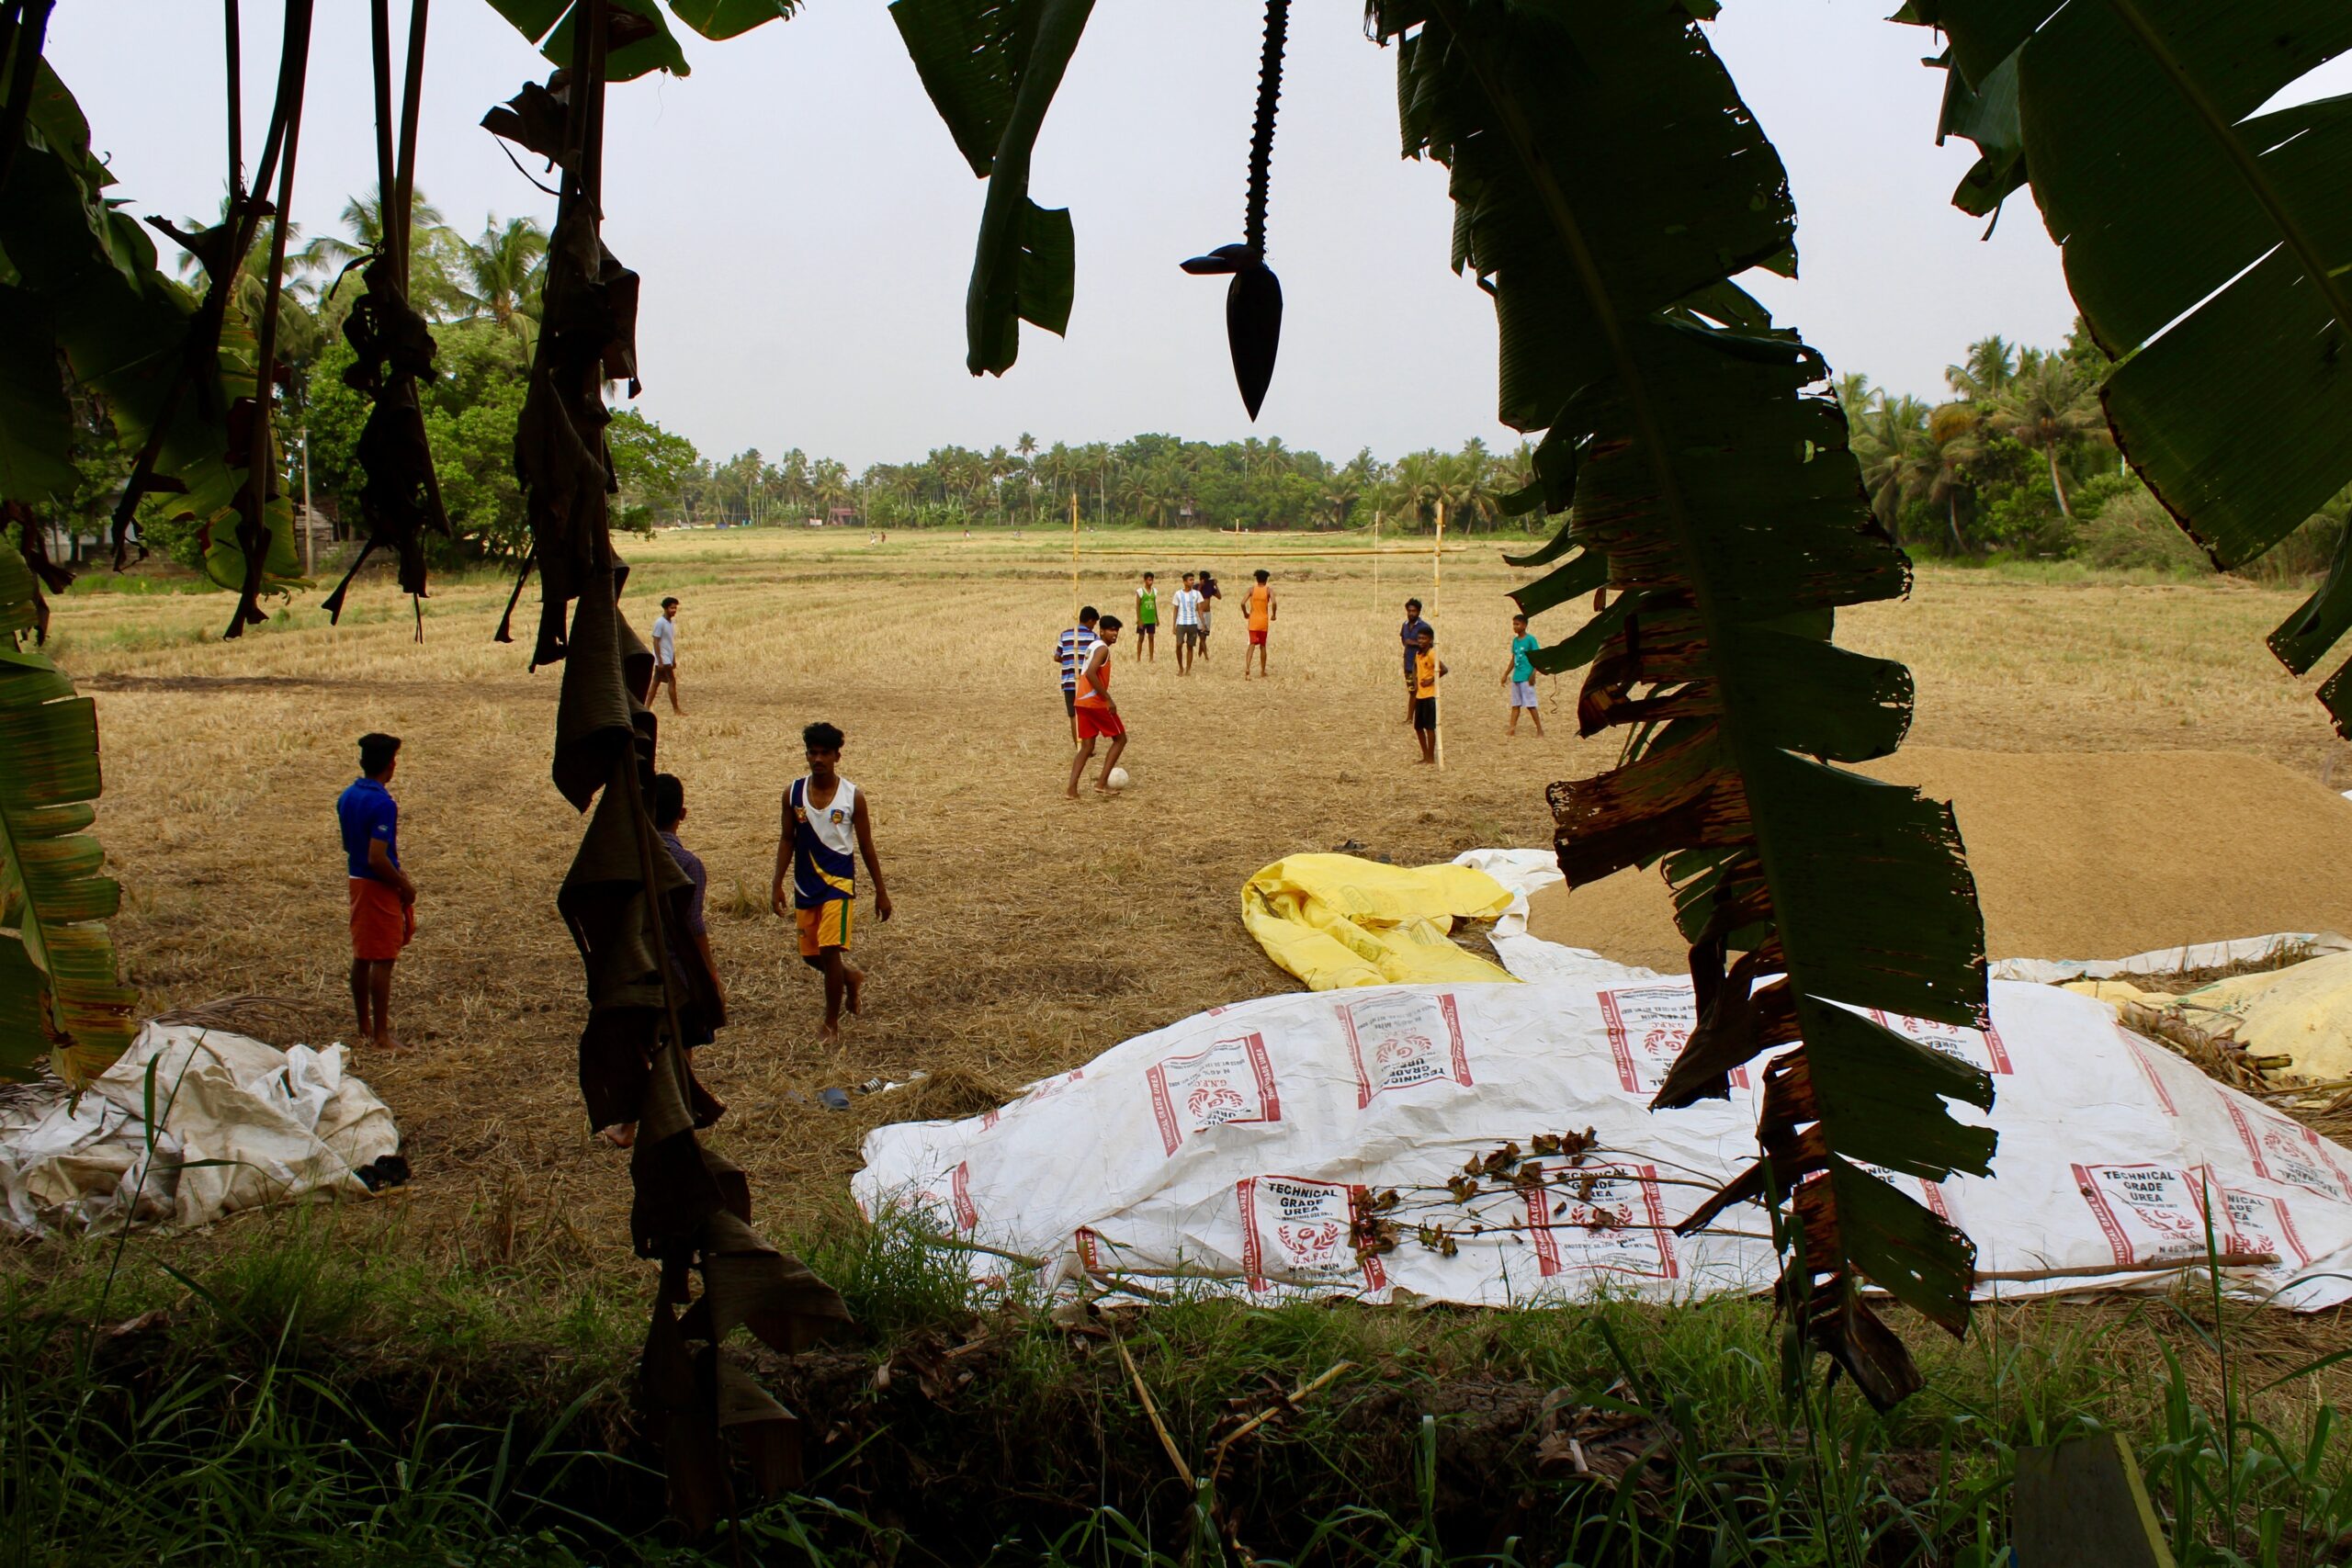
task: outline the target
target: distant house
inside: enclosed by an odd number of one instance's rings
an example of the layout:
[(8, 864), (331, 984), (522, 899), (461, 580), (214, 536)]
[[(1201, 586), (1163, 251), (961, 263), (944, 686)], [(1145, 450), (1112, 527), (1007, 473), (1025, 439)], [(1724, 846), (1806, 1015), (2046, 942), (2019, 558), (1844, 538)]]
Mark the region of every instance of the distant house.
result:
[(859, 519), (856, 508), (846, 505), (837, 505), (830, 508), (826, 520), (827, 525), (844, 526), (856, 524)]

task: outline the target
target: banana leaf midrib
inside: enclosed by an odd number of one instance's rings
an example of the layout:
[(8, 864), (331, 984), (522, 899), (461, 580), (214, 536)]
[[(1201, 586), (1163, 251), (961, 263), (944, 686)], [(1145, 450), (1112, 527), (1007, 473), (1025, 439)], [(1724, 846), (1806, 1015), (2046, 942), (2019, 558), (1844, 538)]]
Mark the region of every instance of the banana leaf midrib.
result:
[(2118, 19), (2148, 53), (2248, 186), (2250, 191), (2328, 306), (2340, 328), (2352, 335), (2352, 296), (2346, 296), (2341, 276), (2330, 267), (2263, 169), (2260, 161), (2207, 93), (2203, 91), (2165, 38), (2133, 0), (2105, 0)]
[[(1564, 245), (1600, 326), (1641, 439), (1645, 463), (1666, 504), (1664, 509), (1683, 561), (1703, 559), (1655, 406), (1619, 313), (1564, 189), (1554, 176), (1512, 96), (1498, 83), (1492, 63), (1463, 31), (1458, 0), (1431, 0), (1431, 10), (1442, 19), (1511, 143)], [(1713, 717), (1738, 772), (1760, 744), (1747, 733), (1737, 705), (1724, 701)], [(1707, 572), (1686, 573), (1684, 585), (1713, 644), (1725, 625)], [(1776, 902), (1784, 879), (1770, 833), (1751, 820), (1752, 840)]]

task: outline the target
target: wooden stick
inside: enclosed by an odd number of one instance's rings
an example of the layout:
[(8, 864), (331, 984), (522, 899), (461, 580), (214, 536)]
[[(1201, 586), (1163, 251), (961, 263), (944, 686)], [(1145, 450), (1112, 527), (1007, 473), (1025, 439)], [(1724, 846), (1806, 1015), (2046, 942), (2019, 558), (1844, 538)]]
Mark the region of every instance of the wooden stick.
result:
[(1080, 525), (1078, 498), (1073, 494), (1070, 506), (1071, 536), (1070, 592), (1071, 596), (1070, 612), (1071, 625), (1077, 626), (1080, 606), (1079, 573)]
[(1355, 1363), (1343, 1359), (1309, 1382), (1302, 1385), (1284, 1397), (1283, 1404), (1270, 1407), (1246, 1422), (1221, 1440), (1213, 1453), (1210, 1472), (1213, 1478), (1219, 1474), (1227, 1450), (1237, 1442), (1286, 1410), (1295, 1409), (1304, 1399), (1319, 1391), (1345, 1371), (1353, 1370)]
[(1199, 1485), (1158, 1411), (1152, 1397), (1121, 1337), (1114, 1325), (1111, 1335), (1114, 1348), (1129, 1374), (1144, 1411), (1157, 1434), (1166, 1454), (1188, 1492), (1197, 1495)]
[(1373, 581), (1376, 612), (1381, 600), (1380, 582), (1379, 536), (1382, 513), (1377, 508), (1372, 536), (1372, 553), (1374, 560)]
[[(1438, 612), (1442, 576), (1442, 554), (1446, 506), (1442, 501), (1436, 503), (1435, 513), (1436, 525), (1432, 556), (1432, 588), (1429, 617), (1434, 620)], [(1442, 660), (1441, 655), (1433, 677), (1437, 711), (1435, 749), (1436, 763), (1442, 772), (1446, 767), (1442, 724)]]

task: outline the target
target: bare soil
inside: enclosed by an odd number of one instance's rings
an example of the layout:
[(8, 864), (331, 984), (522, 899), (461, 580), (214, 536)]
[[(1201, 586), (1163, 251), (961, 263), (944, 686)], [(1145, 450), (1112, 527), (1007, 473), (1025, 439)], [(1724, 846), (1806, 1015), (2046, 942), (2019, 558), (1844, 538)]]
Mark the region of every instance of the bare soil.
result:
[[(1989, 956), (2101, 960), (2199, 942), (2289, 931), (2352, 931), (2352, 803), (2304, 773), (2265, 758), (2210, 750), (2003, 751), (1914, 745), (1862, 771), (1952, 803), (1978, 887)], [(1655, 872), (1629, 871), (1573, 891), (1556, 886), (1531, 897), (1531, 933), (1669, 972), (1688, 963), (1664, 881)]]
[[(1125, 797), (1071, 805), (1058, 798), (1070, 750), (1050, 650), (1071, 612), (1068, 535), (957, 539), (741, 532), (632, 544), (628, 610), (642, 626), (662, 594), (680, 596), (684, 716), (662, 711), (661, 763), (686, 783), (685, 840), (710, 867), (712, 935), (735, 1018), (701, 1067), (729, 1109), (713, 1140), (749, 1169), (763, 1223), (787, 1227), (839, 1202), (863, 1134), (880, 1120), (970, 1112), (1013, 1088), (1212, 1004), (1294, 987), (1241, 931), (1239, 885), (1281, 855), (1356, 841), (1403, 864), (1442, 860), (1472, 846), (1548, 844), (1544, 784), (1608, 766), (1614, 746), (1574, 739), (1570, 682), (1546, 685), (1546, 737), (1503, 735), (1510, 571), (1483, 539), (1448, 557), (1436, 595), (1426, 546), (1368, 558), (1350, 540), (1104, 533), (1087, 536), (1083, 596), (1125, 613), (1138, 574), (1213, 564), (1228, 589), (1207, 661), (1180, 679), (1168, 633), (1151, 662), (1123, 642), (1114, 689), (1134, 735)], [(589, 1136), (574, 1082), (582, 974), (552, 900), (582, 825), (548, 782), (558, 672), (526, 671), (527, 646), (490, 640), (508, 584), (487, 578), (441, 586), (425, 604), (424, 642), (388, 579), (367, 578), (338, 628), (302, 593), (277, 621), (223, 644), (226, 597), (75, 593), (59, 604), (51, 650), (96, 696), (107, 776), (97, 826), (127, 896), (115, 930), (129, 974), (155, 1010), (245, 991), (292, 998), (320, 1042), (349, 1032), (345, 880), (331, 811), (366, 729), (401, 734), (402, 858), (423, 887), (420, 934), (397, 972), (394, 1021), (414, 1051), (355, 1064), (398, 1115), (417, 1179), (401, 1196), (411, 1236), (544, 1234), (599, 1254), (626, 1247), (624, 1156)], [(2274, 929), (2344, 923), (2345, 831), (2320, 832), (2318, 771), (2342, 752), (2303, 682), (2282, 676), (2260, 643), (2299, 595), (2247, 587), (2030, 580), (1930, 569), (1909, 601), (1845, 616), (1847, 641), (1912, 662), (1919, 677), (1918, 781), (1951, 788), (1980, 853), (1996, 951), (2091, 955)], [(869, 1004), (836, 1052), (817, 1044), (818, 987), (766, 905), (782, 789), (801, 771), (800, 726), (822, 717), (849, 731), (844, 772), (869, 791), (898, 918), (857, 924)], [(1395, 629), (1407, 592), (1431, 601), (1445, 660), (1446, 770), (1414, 764)], [(1269, 682), (1242, 681), (1239, 586), (1262, 563), (1280, 594)], [(1635, 927), (1585, 921), (1614, 895), (1587, 889), (1564, 936), (1664, 968), (1681, 961)], [(929, 1086), (820, 1110), (818, 1089), (921, 1071)]]

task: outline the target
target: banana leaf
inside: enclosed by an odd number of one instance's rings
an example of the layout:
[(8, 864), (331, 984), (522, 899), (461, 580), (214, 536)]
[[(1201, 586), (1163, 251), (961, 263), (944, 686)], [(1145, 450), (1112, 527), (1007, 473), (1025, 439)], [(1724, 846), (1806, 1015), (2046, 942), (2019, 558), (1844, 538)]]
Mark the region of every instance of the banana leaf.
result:
[[(2336, 0), (1933, 0), (1905, 13), (1949, 34), (1955, 91), (1989, 101), (2013, 74), (2016, 130), (1965, 129), (1992, 156), (2013, 133), (2049, 232), (2063, 248), (2067, 279), (2092, 336), (2117, 361), (2102, 383), (2101, 398), (2120, 449), (2160, 501), (2224, 570), (2260, 558), (2352, 480), (2352, 369), (2345, 362), (2352, 312), (2352, 95), (2259, 113), (2284, 87), (2352, 48), (2352, 10)], [(2309, 671), (2352, 626), (2352, 548), (2345, 548), (2319, 590), (2268, 637), (2272, 651), (2297, 674)], [(2339, 731), (2352, 738), (2352, 663), (2320, 688)]]
[(967, 302), (967, 367), (973, 374), (1002, 374), (1016, 360), (1021, 320), (1059, 334), (1066, 330), (1074, 293), (1075, 235), (1068, 210), (1041, 209), (1029, 196), (1030, 164), (1044, 118), (1092, 9), (1093, 0), (894, 0), (890, 11), (929, 96), (975, 174), (989, 180)]
[(102, 874), (103, 853), (88, 829), (101, 784), (95, 707), (47, 658), (24, 644), (35, 623), (35, 583), (21, 557), (12, 549), (0, 549), (0, 1079), (35, 1075), (43, 1061), (71, 1084), (84, 1084), (119, 1058), (135, 1033), (136, 991), (119, 984), (115, 954), (103, 923), (119, 907), (119, 886)]
[[(238, 310), (229, 311), (212, 352), (180, 384), (198, 312), (197, 300), (158, 269), (155, 245), (144, 229), (117, 209), (106, 194), (114, 178), (90, 149), (87, 126), (71, 93), (44, 62), (36, 71), (32, 106), (0, 209), (0, 249), (15, 276), (0, 298), (0, 411), (25, 411), (36, 418), (7, 413), (0, 441), (0, 497), (44, 508), (73, 469), (73, 430), (58, 421), (62, 374), (100, 400), (127, 450), (155, 445), (158, 489), (176, 494), (173, 513), (209, 525), (208, 573), (224, 586), (241, 586), (244, 558), (233, 537), (233, 502), (249, 474), (230, 432), (233, 401), (254, 392), (256, 343)], [(271, 538), (266, 576), (282, 581), (300, 575), (290, 502), (282, 494), (270, 497), (264, 514)]]
[(1542, 437), (1537, 482), (1513, 504), (1566, 514), (1558, 536), (1520, 564), (1565, 562), (1519, 593), (1532, 612), (1570, 604), (1600, 586), (1607, 605), (1535, 659), (1544, 669), (1586, 668), (1578, 729), (1628, 734), (1622, 766), (1551, 788), (1560, 863), (1573, 888), (1632, 865), (1664, 869), (1690, 948), (1699, 1022), (1656, 1100), (1662, 1109), (1727, 1092), (1730, 1069), (1770, 1052), (1757, 1164), (1685, 1224), (1704, 1224), (1721, 1206), (1762, 1198), (1793, 1217), (1781, 1292), (1812, 1346), (1835, 1357), (1882, 1406), (1918, 1385), (1909, 1354), (1860, 1295), (1868, 1280), (1956, 1333), (1965, 1327), (1974, 1254), (1967, 1239), (1865, 1166), (1928, 1175), (1989, 1169), (1991, 1136), (1955, 1119), (1951, 1102), (1990, 1103), (1990, 1077), (1912, 1045), (1857, 1011), (1865, 1008), (1981, 1025), (1985, 1003), (1982, 921), (1950, 808), (1834, 765), (1887, 754), (1908, 728), (1912, 682), (1899, 665), (1840, 650), (1828, 639), (1837, 608), (1902, 595), (1909, 563), (1871, 517), (1825, 361), (1730, 281), (1750, 266), (1792, 271), (1794, 216), (1781, 163), (1695, 23), (1700, 6), (1504, 0), (1378, 0), (1372, 30), (1396, 48), (1406, 152), (1447, 164), (1456, 209), (1453, 262), (1493, 295), (1500, 333), (1500, 417)]

